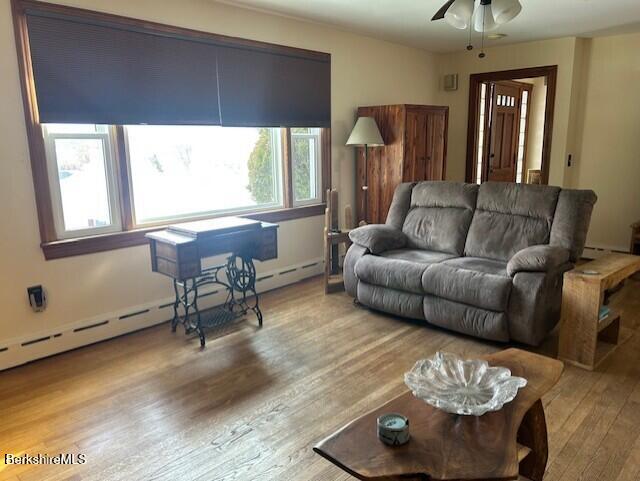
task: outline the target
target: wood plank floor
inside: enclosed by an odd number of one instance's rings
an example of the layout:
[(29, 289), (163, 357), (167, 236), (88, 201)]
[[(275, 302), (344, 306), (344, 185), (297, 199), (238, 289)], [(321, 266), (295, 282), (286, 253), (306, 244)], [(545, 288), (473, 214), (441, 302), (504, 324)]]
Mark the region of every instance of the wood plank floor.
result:
[[(345, 294), (324, 295), (320, 279), (313, 279), (263, 295), (265, 327), (257, 331), (252, 320), (237, 325), (199, 351), (197, 340), (170, 333), (167, 324), (0, 373), (0, 453), (84, 453), (87, 463), (73, 466), (5, 466), (0, 460), (0, 480), (21, 481), (60, 480), (85, 481), (124, 480), (252, 480), (338, 481), (353, 479), (311, 452), (312, 444), (355, 417), (403, 392), (403, 374), (417, 359), (443, 349), (473, 357), (505, 347), (414, 324), (356, 307)], [(595, 373), (567, 367), (559, 384), (543, 399), (549, 425), (550, 457), (546, 481), (640, 481), (640, 281), (630, 281), (614, 302), (621, 311), (629, 340)], [(553, 351), (553, 339), (542, 350)]]

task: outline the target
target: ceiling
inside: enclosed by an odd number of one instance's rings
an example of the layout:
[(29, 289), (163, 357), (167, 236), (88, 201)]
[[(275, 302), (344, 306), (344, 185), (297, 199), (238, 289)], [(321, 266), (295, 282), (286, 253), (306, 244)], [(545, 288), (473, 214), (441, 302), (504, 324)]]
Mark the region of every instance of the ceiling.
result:
[[(218, 0), (224, 3), (262, 10), (333, 25), (349, 30), (436, 52), (448, 52), (465, 49), (469, 32), (454, 29), (442, 21), (430, 22), (430, 18), (446, 0)], [(507, 34), (505, 39), (488, 41), (487, 46), (569, 36), (590, 36), (640, 31), (640, 0), (521, 0), (524, 9), (516, 19), (500, 27), (496, 32)]]

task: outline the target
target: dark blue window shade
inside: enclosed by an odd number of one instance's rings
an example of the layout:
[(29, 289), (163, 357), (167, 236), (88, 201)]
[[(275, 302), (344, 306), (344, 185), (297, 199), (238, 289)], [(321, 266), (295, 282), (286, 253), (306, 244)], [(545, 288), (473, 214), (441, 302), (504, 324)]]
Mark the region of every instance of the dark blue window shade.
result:
[(217, 84), (216, 47), (208, 44), (101, 25), (85, 23), (72, 19), (59, 18), (26, 13), (31, 55), (40, 121), (44, 123), (149, 124), (193, 124), (216, 125), (220, 123)]
[(220, 47), (218, 53), (218, 71), (219, 79), (221, 120), (223, 125), (242, 126), (330, 127), (330, 56), (326, 55), (310, 58), (232, 47)]
[(149, 27), (147, 23), (100, 14), (99, 20), (89, 11), (69, 8), (69, 14), (49, 10), (45, 7), (30, 7), (25, 11), (39, 118), (41, 123), (146, 124), (311, 127), (330, 127), (330, 55), (274, 45), (188, 31), (170, 27), (166, 29)]

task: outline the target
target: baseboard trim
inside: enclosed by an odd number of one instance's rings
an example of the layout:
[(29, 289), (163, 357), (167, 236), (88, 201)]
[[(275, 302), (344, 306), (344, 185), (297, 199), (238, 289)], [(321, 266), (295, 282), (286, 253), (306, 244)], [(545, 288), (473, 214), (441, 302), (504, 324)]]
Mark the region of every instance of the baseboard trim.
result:
[[(56, 327), (48, 332), (41, 332), (18, 338), (0, 340), (0, 371), (28, 363), (40, 359), (163, 323), (171, 319), (172, 315), (173, 297), (166, 297), (147, 304), (138, 305), (119, 311), (106, 314)], [(324, 263), (322, 258), (306, 260), (299, 264), (284, 266), (278, 269), (259, 273), (257, 281), (257, 289), (261, 293), (301, 281), (301, 280), (321, 274), (324, 269)], [(204, 296), (199, 304), (201, 308), (205, 309), (219, 305), (224, 302), (226, 295), (225, 290), (210, 286), (210, 290), (203, 292)]]

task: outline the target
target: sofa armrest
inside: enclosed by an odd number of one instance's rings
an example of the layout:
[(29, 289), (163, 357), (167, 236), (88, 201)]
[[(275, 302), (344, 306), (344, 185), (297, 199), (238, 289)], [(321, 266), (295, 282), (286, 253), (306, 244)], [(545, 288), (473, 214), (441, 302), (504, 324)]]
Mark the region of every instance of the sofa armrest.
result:
[(373, 254), (379, 254), (387, 250), (403, 248), (407, 242), (406, 235), (401, 231), (391, 226), (383, 224), (369, 224), (350, 231), (349, 238), (353, 243), (366, 248)]
[(568, 262), (570, 257), (570, 253), (568, 249), (559, 246), (549, 245), (534, 245), (518, 251), (509, 261), (507, 265), (507, 272), (510, 276), (514, 276), (518, 272), (545, 272)]

